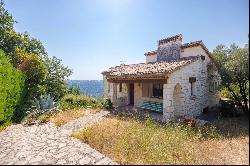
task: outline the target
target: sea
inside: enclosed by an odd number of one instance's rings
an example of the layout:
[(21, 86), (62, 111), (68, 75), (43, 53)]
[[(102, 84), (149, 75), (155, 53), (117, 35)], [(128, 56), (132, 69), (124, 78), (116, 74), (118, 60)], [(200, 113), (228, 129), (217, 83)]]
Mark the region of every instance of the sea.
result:
[(68, 85), (71, 87), (79, 87), (82, 94), (83, 94), (93, 97), (99, 97), (103, 96), (103, 80), (67, 80)]

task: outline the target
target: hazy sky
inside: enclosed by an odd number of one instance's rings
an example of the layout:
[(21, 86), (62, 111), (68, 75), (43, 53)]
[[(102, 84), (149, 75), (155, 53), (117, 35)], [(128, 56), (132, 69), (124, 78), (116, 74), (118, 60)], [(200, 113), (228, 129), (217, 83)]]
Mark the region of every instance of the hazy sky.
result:
[(211, 52), (217, 45), (222, 43), (226, 45), (233, 43), (243, 46), (248, 41), (249, 27), (249, 0), (5, 0), (7, 10), (13, 15), (14, 19), (18, 21), (14, 29), (20, 32), (28, 31), (34, 37), (42, 41), (50, 57), (55, 56), (61, 59), (63, 63), (73, 69), (74, 74), (69, 79), (102, 79), (101, 72), (112, 66), (118, 65), (122, 62), (128, 64), (145, 62), (145, 58), (144, 53), (153, 50), (157, 49), (157, 40), (163, 38), (181, 33), (183, 36), (183, 42), (188, 42), (198, 40), (202, 40)]

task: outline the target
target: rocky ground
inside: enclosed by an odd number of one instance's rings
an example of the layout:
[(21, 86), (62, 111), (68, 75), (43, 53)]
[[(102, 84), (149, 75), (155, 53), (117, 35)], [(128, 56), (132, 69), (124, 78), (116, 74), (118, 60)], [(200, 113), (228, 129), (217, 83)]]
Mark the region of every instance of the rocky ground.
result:
[(5, 131), (0, 132), (0, 165), (9, 164), (66, 164), (78, 164), (82, 165), (87, 164), (91, 165), (110, 164), (117, 164), (86, 144), (80, 141), (68, 136), (72, 131), (76, 131), (83, 127), (92, 124), (101, 119), (109, 113), (105, 111), (101, 111), (101, 112), (91, 115), (79, 118), (68, 123), (60, 127), (56, 127), (53, 123), (49, 123), (42, 125), (24, 126), (20, 124), (16, 125), (9, 126)]

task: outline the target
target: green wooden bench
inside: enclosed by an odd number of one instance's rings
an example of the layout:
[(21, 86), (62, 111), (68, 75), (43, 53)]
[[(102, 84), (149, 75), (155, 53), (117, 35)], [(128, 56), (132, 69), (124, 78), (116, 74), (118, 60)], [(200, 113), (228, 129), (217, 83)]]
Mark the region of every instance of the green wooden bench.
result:
[(149, 110), (157, 112), (163, 112), (163, 103), (151, 101), (143, 101), (143, 103), (141, 107), (143, 109)]

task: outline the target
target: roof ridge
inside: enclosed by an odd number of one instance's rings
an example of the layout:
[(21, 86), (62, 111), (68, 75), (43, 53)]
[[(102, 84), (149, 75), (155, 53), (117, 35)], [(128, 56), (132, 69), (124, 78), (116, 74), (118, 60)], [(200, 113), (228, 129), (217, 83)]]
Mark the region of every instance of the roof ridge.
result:
[(198, 40), (190, 42), (186, 43), (181, 44), (183, 45), (196, 43), (203, 43), (203, 41), (201, 40)]
[(190, 57), (182, 58), (176, 61), (162, 61), (151, 63), (142, 63), (126, 65), (126, 66), (123, 65), (112, 67), (102, 73), (102, 74), (112, 76), (120, 76), (131, 75), (135, 76), (153, 74), (159, 74), (170, 73), (177, 70), (178, 69), (187, 64), (189, 64), (198, 60), (199, 59), (198, 56), (192, 56), (194, 57)]

